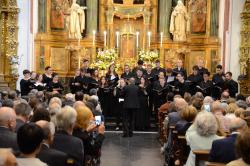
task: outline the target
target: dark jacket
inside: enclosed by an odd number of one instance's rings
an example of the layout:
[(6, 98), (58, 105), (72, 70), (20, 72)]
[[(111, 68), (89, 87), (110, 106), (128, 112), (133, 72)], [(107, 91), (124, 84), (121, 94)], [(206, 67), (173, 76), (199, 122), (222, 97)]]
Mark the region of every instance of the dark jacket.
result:
[(17, 132), (20, 127), (25, 124), (25, 122), (19, 119), (16, 119), (16, 127), (15, 132)]
[(235, 153), (235, 143), (237, 136), (237, 134), (233, 134), (223, 139), (221, 139), (213, 141), (212, 146), (210, 153), (209, 161), (213, 162), (228, 163), (232, 161), (237, 159)]
[(138, 109), (139, 107), (139, 98), (138, 93), (139, 95), (139, 90), (138, 86), (134, 85), (135, 84), (131, 84), (129, 85), (128, 85), (123, 88), (122, 95), (124, 98), (124, 105), (123, 105), (125, 109)]
[(18, 151), (17, 138), (16, 133), (15, 133), (11, 131), (8, 128), (4, 127), (0, 127), (0, 148), (11, 148), (15, 151)]
[(238, 94), (238, 83), (235, 81), (231, 79), (232, 80), (229, 80), (225, 81), (225, 89), (228, 89), (230, 96), (231, 97), (235, 98), (236, 94), (237, 92)]
[(66, 166), (67, 164), (67, 154), (63, 152), (53, 149), (49, 148), (47, 145), (43, 144), (42, 143), (41, 149), (38, 155), (37, 154), (37, 158), (38, 158), (42, 161), (46, 163), (47, 165), (52, 166)]
[(185, 69), (183, 68), (178, 69), (178, 67), (177, 67), (173, 69), (173, 76), (175, 76), (176, 78), (177, 74), (182, 73), (184, 75), (184, 79), (187, 79), (187, 73)]
[(82, 166), (84, 162), (84, 148), (81, 140), (80, 139), (68, 134), (67, 132), (63, 131), (59, 131), (55, 134), (53, 143), (51, 147), (57, 150), (61, 151), (67, 154), (70, 158), (72, 157), (75, 161), (78, 164), (76, 165)]
[(93, 136), (93, 133), (89, 133), (80, 129), (74, 129), (73, 135), (78, 138), (81, 139), (84, 146), (84, 157), (85, 163), (89, 156), (92, 158), (98, 158), (100, 156), (101, 152), (102, 143), (103, 143), (105, 136), (101, 134), (97, 134), (96, 136)]

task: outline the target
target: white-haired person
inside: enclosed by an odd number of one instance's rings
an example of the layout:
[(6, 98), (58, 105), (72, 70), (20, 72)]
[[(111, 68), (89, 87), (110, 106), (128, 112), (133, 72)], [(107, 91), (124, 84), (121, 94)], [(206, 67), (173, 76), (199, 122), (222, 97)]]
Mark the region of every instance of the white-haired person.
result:
[(51, 147), (57, 150), (61, 151), (65, 153), (71, 158), (73, 158), (76, 165), (83, 166), (84, 164), (84, 150), (83, 145), (81, 139), (72, 136), (73, 130), (75, 126), (77, 115), (77, 113), (75, 109), (69, 106), (66, 106), (61, 109), (61, 111), (56, 115), (57, 131), (55, 134), (53, 143)]
[[(218, 125), (215, 117), (212, 113), (204, 111), (201, 111), (196, 117), (194, 122), (187, 131), (186, 134), (186, 139), (187, 143), (190, 147), (190, 149), (191, 149), (189, 154), (188, 159), (185, 165), (188, 166), (194, 166), (195, 164), (195, 156), (192, 151), (195, 150), (210, 150), (212, 145), (212, 144), (213, 141), (222, 138), (215, 134), (216, 133), (218, 129)], [(200, 165), (204, 165), (204, 163), (200, 163)]]
[(53, 122), (55, 126), (57, 126), (56, 123), (56, 116), (61, 110), (61, 105), (56, 102), (52, 102), (54, 103), (50, 103), (48, 109), (50, 116), (51, 122)]

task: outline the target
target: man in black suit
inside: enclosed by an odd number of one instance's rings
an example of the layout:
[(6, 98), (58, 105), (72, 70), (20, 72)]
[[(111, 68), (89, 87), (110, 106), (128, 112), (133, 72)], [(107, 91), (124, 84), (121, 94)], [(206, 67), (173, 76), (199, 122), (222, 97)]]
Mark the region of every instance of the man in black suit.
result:
[(16, 126), (15, 131), (17, 132), (18, 129), (29, 120), (31, 113), (32, 109), (28, 104), (24, 103), (21, 103), (17, 104), (15, 107), (14, 105), (14, 109), (16, 113)]
[(82, 141), (78, 138), (72, 136), (73, 131), (76, 120), (77, 115), (76, 110), (69, 106), (66, 106), (62, 108), (60, 113), (58, 113), (57, 118), (57, 131), (55, 134), (53, 143), (50, 147), (60, 151), (61, 151), (67, 154), (68, 156), (69, 157), (74, 159), (75, 165), (79, 166), (83, 166), (84, 164), (84, 150)]
[(54, 123), (42, 120), (41, 121), (37, 121), (36, 124), (42, 128), (44, 133), (44, 140), (42, 144), (41, 149), (37, 156), (40, 160), (46, 163), (50, 166), (66, 166), (67, 164), (67, 154), (57, 150), (53, 149), (50, 148), (50, 144), (51, 145), (53, 141), (53, 137), (55, 129)]
[(16, 116), (15, 112), (12, 108), (6, 107), (1, 107), (0, 110), (0, 148), (11, 148), (16, 152), (17, 152), (19, 148), (18, 147), (16, 137), (16, 133), (14, 132), (16, 125)]
[(204, 67), (204, 60), (200, 59), (197, 64), (198, 68), (198, 75), (199, 73), (202, 77), (204, 72), (208, 72), (208, 69)]
[(152, 72), (155, 82), (158, 78), (158, 76), (160, 72), (163, 72), (165, 77), (166, 76), (166, 72), (165, 69), (160, 67), (160, 62), (161, 61), (157, 60), (155, 62), (156, 67), (152, 69)]
[(138, 60), (137, 65), (137, 66), (133, 68), (132, 72), (133, 76), (136, 76), (136, 73), (138, 69), (142, 70), (143, 74), (146, 74), (146, 71), (143, 67), (144, 62), (142, 60)]
[(178, 73), (183, 73), (184, 77), (184, 79), (187, 79), (187, 73), (185, 69), (183, 68), (183, 64), (182, 60), (178, 59), (180, 60), (177, 60), (176, 66), (177, 64), (176, 68), (174, 68), (172, 72), (173, 72), (173, 76), (175, 76), (176, 77)]
[(236, 94), (237, 92), (238, 94), (238, 83), (232, 79), (232, 74), (231, 72), (227, 72), (225, 75), (225, 81), (226, 79), (225, 84), (225, 89), (229, 92), (230, 96), (231, 97), (235, 98)]
[(231, 135), (222, 139), (217, 140), (213, 141), (212, 146), (210, 153), (209, 161), (213, 162), (228, 163), (232, 161), (237, 159), (236, 155), (235, 146), (235, 142), (238, 134), (247, 128), (247, 124), (246, 123), (243, 119), (239, 118), (235, 118), (231, 120), (230, 123), (229, 127), (231, 132)]
[(219, 99), (224, 88), (225, 80), (224, 74), (222, 69), (222, 65), (217, 65), (216, 70), (216, 74), (213, 75), (212, 79), (214, 86), (212, 92), (212, 97), (216, 99)]
[(132, 137), (133, 135), (134, 126), (135, 120), (135, 116), (136, 112), (139, 108), (139, 96), (138, 98), (139, 91), (139, 87), (135, 85), (135, 80), (132, 76), (129, 81), (129, 85), (128, 85), (124, 87), (122, 92), (122, 96), (124, 96), (124, 101), (123, 108), (124, 106), (123, 123), (123, 137)]
[(132, 72), (130, 72), (129, 64), (128, 66), (127, 63), (124, 67), (124, 72), (121, 76), (121, 78), (125, 79), (126, 83), (133, 75)]

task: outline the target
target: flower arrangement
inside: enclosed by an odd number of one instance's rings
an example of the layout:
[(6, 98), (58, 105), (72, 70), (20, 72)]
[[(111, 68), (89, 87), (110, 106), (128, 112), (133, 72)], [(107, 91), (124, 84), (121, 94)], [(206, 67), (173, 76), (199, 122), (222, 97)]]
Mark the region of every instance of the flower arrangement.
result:
[(14, 56), (9, 56), (9, 61), (11, 69), (11, 73), (13, 77), (18, 77), (19, 76), (18, 72), (19, 64), (18, 56), (16, 55), (12, 55)]
[(92, 64), (91, 63), (91, 67), (98, 68), (100, 70), (106, 70), (109, 66), (110, 64), (115, 62), (117, 60), (118, 56), (118, 55), (115, 49), (107, 49), (105, 50), (99, 50), (97, 54), (96, 62)]
[(140, 59), (146, 62), (151, 63), (158, 59), (159, 58), (159, 54), (157, 50), (152, 51), (148, 50), (147, 51), (143, 50), (140, 50), (139, 53), (139, 59)]

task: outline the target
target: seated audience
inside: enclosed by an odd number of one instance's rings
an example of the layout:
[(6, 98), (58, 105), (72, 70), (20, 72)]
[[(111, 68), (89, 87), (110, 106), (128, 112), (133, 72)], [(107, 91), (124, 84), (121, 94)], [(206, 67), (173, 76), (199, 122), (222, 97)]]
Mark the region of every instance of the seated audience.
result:
[(42, 143), (41, 149), (37, 156), (40, 160), (44, 162), (50, 166), (66, 166), (67, 164), (67, 154), (57, 150), (50, 148), (51, 143), (52, 144), (55, 131), (55, 127), (53, 123), (48, 121), (40, 120), (35, 123), (43, 129), (44, 137), (44, 139)]
[(192, 124), (197, 114), (197, 110), (196, 108), (192, 106), (189, 106), (187, 107), (181, 112), (180, 117), (181, 115), (181, 120), (180, 120), (176, 123), (175, 130), (177, 130), (179, 134), (185, 134), (188, 129)]
[(11, 149), (5, 148), (0, 148), (0, 166), (17, 166), (17, 164), (16, 157), (12, 154)]
[(42, 142), (44, 138), (43, 130), (37, 125), (33, 123), (27, 123), (22, 126), (19, 129), (17, 133), (17, 141), (19, 148), (21, 152), (20, 158), (17, 158), (17, 160), (18, 166), (47, 166), (47, 164), (46, 164), (37, 158), (36, 157), (37, 154), (39, 153)]
[(220, 139), (220, 137), (216, 135), (216, 133), (218, 129), (218, 127), (215, 116), (211, 113), (210, 112), (202, 111), (197, 115), (193, 125), (190, 126), (186, 133), (186, 137), (187, 145), (189, 145), (191, 150), (190, 151), (188, 159), (186, 163), (187, 166), (194, 166), (195, 164), (195, 156), (192, 151), (195, 150), (207, 150), (211, 149), (212, 143), (215, 140)]
[(229, 93), (226, 91), (224, 91), (221, 95), (221, 100), (220, 100), (223, 104), (223, 102), (226, 103), (227, 103), (227, 101), (230, 97)]
[(69, 106), (66, 106), (61, 109), (61, 111), (57, 114), (56, 118), (57, 128), (58, 129), (55, 134), (53, 143), (51, 147), (57, 150), (61, 151), (65, 153), (70, 157), (72, 157), (75, 161), (76, 165), (81, 166), (85, 165), (84, 164), (84, 152), (83, 145), (81, 139), (72, 136), (73, 130), (75, 126), (77, 116), (77, 112), (73, 108)]
[(31, 115), (32, 110), (31, 108), (28, 104), (24, 103), (20, 103), (18, 104), (14, 107), (14, 108), (16, 115), (16, 126), (15, 131), (17, 132), (18, 129), (24, 124), (28, 121)]
[(229, 125), (229, 128), (231, 133), (229, 136), (222, 139), (217, 140), (213, 141), (212, 146), (210, 153), (210, 156), (209, 161), (214, 162), (227, 163), (236, 159), (235, 151), (235, 147), (234, 147), (237, 136), (248, 127), (245, 121), (240, 118), (236, 118), (236, 116), (233, 120), (232, 118)]
[(219, 122), (219, 128), (220, 130), (225, 132), (229, 132), (229, 126), (228, 128), (229, 119), (229, 117), (228, 119), (225, 115), (224, 117), (225, 110), (221, 102), (215, 101), (214, 103), (213, 101), (211, 112), (212, 110), (212, 112), (218, 120)]
[(75, 93), (75, 101), (83, 101), (84, 96), (83, 92), (79, 91)]
[(66, 106), (67, 105), (73, 107), (74, 101), (75, 103), (75, 98), (73, 94), (71, 93), (69, 93), (65, 95), (65, 101), (62, 103)]
[(237, 106), (240, 108), (246, 109), (248, 106), (245, 100), (239, 100), (237, 101), (236, 102)]
[(11, 108), (5, 107), (1, 107), (0, 110), (0, 148), (11, 148), (15, 151), (18, 151), (18, 146), (16, 142), (16, 133), (14, 133), (16, 125), (16, 115), (15, 111)]
[(76, 108), (77, 113), (77, 117), (76, 124), (73, 134), (75, 136), (81, 139), (83, 143), (84, 147), (84, 162), (86, 166), (88, 164), (86, 163), (91, 163), (94, 165), (100, 162), (101, 147), (104, 139), (104, 132), (105, 128), (103, 124), (97, 125), (96, 124), (92, 113), (90, 109), (85, 106), (81, 106)]
[(61, 111), (61, 107), (60, 104), (59, 104), (55, 102), (55, 103), (50, 104), (48, 109), (50, 116), (51, 122), (53, 122), (55, 126), (57, 126), (56, 123), (56, 115)]
[(235, 160), (227, 164), (227, 166), (249, 166), (250, 164), (250, 140), (250, 129), (247, 130), (238, 135), (236, 142), (236, 153), (238, 157), (241, 157), (237, 160)]
[(14, 107), (14, 103), (13, 100), (9, 99), (5, 99), (3, 100), (2, 101), (2, 107), (6, 107), (13, 108)]

